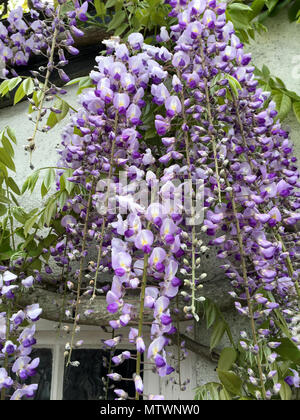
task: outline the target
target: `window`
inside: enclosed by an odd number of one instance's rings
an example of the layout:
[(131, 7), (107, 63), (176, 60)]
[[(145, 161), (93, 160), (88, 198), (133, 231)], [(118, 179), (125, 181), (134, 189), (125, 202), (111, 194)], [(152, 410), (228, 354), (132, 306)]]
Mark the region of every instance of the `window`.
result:
[[(63, 397), (64, 400), (91, 400), (108, 399), (112, 400), (116, 398), (113, 388), (113, 382), (110, 381), (108, 390), (106, 390), (106, 386), (103, 382), (102, 378), (106, 378), (108, 371), (108, 363), (110, 356), (110, 352), (96, 349), (81, 349), (72, 351), (72, 359), (80, 363), (78, 367), (69, 366), (64, 368)], [(134, 360), (127, 360), (112, 371), (120, 374), (125, 378), (131, 378), (135, 370), (135, 364)], [(124, 389), (133, 398), (135, 394), (135, 388), (133, 382), (124, 380), (117, 383), (117, 388)], [(120, 350), (114, 354), (118, 354), (125, 350)], [(106, 398), (107, 391), (108, 393)]]

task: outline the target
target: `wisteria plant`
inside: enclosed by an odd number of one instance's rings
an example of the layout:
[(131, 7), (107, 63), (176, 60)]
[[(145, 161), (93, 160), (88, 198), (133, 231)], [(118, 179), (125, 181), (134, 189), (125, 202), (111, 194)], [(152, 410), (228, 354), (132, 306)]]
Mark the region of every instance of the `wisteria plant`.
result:
[[(299, 174), (288, 133), (281, 127), (272, 97), (257, 86), (250, 55), (246, 54), (231, 22), (226, 20), (226, 3), (210, 0), (169, 0), (170, 16), (176, 22), (168, 29), (162, 27), (154, 45), (146, 44), (142, 33), (131, 33), (125, 43), (116, 36), (104, 42), (108, 50), (96, 59), (97, 65), (90, 75), (90, 85), (79, 95), (79, 110), (70, 113), (70, 121), (63, 131), (56, 181), (60, 202), (46, 225), (51, 229), (54, 241), (40, 252), (48, 257), (41, 268), (32, 273), (26, 257), (6, 268), (3, 277), (15, 269), (21, 277), (33, 274), (40, 282), (44, 274), (52, 274), (51, 260), (60, 267), (64, 294), (74, 294), (72, 304), (65, 299), (61, 314), (73, 323), (70, 342), (66, 346), (66, 364), (76, 366), (73, 353), (82, 318), (92, 316), (92, 310), (80, 313), (81, 299), (88, 299), (91, 305), (100, 294), (105, 296), (112, 338), (103, 343), (112, 352), (106, 387), (112, 382), (117, 399), (128, 399), (128, 394), (117, 385), (123, 378), (112, 369), (130, 358), (136, 360), (136, 370), (133, 376), (136, 392), (135, 398), (162, 399), (163, 395), (145, 394), (143, 382), (143, 369), (146, 360), (157, 375), (164, 377), (171, 375), (181, 391), (187, 388), (189, 381), (181, 381), (180, 366), (187, 353), (180, 337), (180, 320), (200, 321), (199, 308), (205, 301), (205, 288), (202, 283), (206, 276), (201, 267), (202, 256), (211, 247), (217, 250), (217, 257), (224, 272), (224, 278), (232, 287), (231, 295), (237, 312), (249, 321), (249, 330), (241, 332), (241, 339), (222, 351), (217, 371), (220, 381), (200, 387), (195, 394), (197, 399), (291, 399), (299, 386), (300, 342), (299, 300), (300, 296), (298, 257)], [(87, 2), (68, 17), (85, 21)], [(134, 344), (136, 354), (129, 351), (113, 356), (115, 348)], [(26, 226), (26, 234), (36, 227), (37, 213)], [(7, 361), (3, 381), (5, 387), (11, 387)], [(172, 354), (170, 344), (176, 344), (179, 350)], [(90, 261), (90, 254), (96, 250), (96, 261)], [(65, 195), (66, 184), (73, 186)]]

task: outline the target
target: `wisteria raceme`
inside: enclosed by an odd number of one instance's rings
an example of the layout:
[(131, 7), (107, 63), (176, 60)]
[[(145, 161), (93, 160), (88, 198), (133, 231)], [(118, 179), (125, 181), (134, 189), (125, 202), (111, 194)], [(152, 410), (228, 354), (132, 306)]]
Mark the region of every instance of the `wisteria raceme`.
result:
[[(234, 295), (242, 300), (236, 302), (237, 309), (243, 314), (255, 318), (260, 324), (269, 319), (271, 328), (269, 334), (279, 334), (276, 311), (291, 308), (293, 313), (299, 312), (299, 270), (292, 263), (297, 250), (292, 248), (287, 250), (290, 236), (294, 242), (299, 237), (296, 232), (289, 235), (289, 231), (299, 221), (299, 199), (297, 189), (299, 185), (299, 176), (288, 135), (276, 120), (275, 103), (268, 101), (268, 95), (256, 87), (258, 83), (254, 78), (249, 55), (244, 53), (243, 46), (234, 33), (232, 24), (225, 21), (224, 5), (211, 1), (200, 20), (197, 9), (205, 6), (205, 2), (191, 2), (187, 6), (172, 1), (173, 14), (178, 16), (179, 24), (172, 27), (177, 51), (172, 62), (177, 69), (177, 76), (189, 83), (191, 98), (193, 87), (195, 100), (186, 104), (186, 113), (193, 115), (188, 121), (190, 136), (195, 146), (195, 162), (199, 156), (200, 167), (206, 164), (211, 173), (205, 173), (206, 199), (206, 216), (203, 229), (211, 238), (211, 244), (220, 246), (219, 258), (225, 260), (226, 273), (236, 288)], [(258, 339), (253, 327), (253, 347), (255, 353), (258, 349)], [(172, 126), (168, 118), (164, 120), (164, 135)], [(265, 393), (261, 370), (259, 365), (261, 392)], [(287, 335), (299, 345), (298, 338), (291, 332)], [(238, 80), (238, 95), (231, 83)], [(259, 338), (262, 342), (267, 337), (262, 333)], [(197, 176), (196, 164), (193, 170)]]
[[(286, 336), (299, 346), (298, 328), (290, 328), (298, 310), (299, 291), (296, 241), (299, 235), (290, 232), (299, 219), (298, 172), (288, 136), (276, 119), (275, 105), (257, 85), (250, 62), (251, 57), (243, 52), (243, 46), (235, 34), (232, 23), (225, 19), (226, 3), (195, 1), (170, 1), (172, 8), (171, 16), (177, 17), (179, 23), (172, 26), (170, 35), (163, 27), (157, 41), (173, 43), (170, 49), (143, 44), (142, 34), (131, 34), (128, 40), (129, 45), (121, 44), (117, 38), (106, 41), (108, 56), (97, 58), (98, 66), (90, 75), (96, 88), (85, 90), (81, 97), (82, 110), (73, 115), (71, 124), (64, 134), (60, 166), (74, 169), (70, 181), (83, 185), (89, 193), (85, 198), (78, 196), (68, 202), (64, 209), (78, 214), (85, 227), (84, 231), (77, 229), (71, 215), (63, 218), (67, 232), (74, 237), (82, 236), (80, 252), (85, 256), (92, 239), (98, 240), (98, 261), (91, 269), (96, 274), (87, 293), (94, 296), (100, 271), (112, 270), (115, 276), (106, 296), (108, 311), (117, 317), (109, 324), (116, 331), (134, 321), (139, 328), (130, 328), (129, 341), (135, 343), (138, 355), (135, 380), (137, 396), (144, 393), (140, 375), (141, 355), (144, 351), (162, 377), (173, 371), (166, 358), (166, 347), (170, 342), (169, 337), (176, 329), (170, 303), (175, 300), (183, 283), (191, 288), (191, 294), (182, 293), (190, 304), (184, 308), (187, 318), (195, 316), (196, 291), (203, 276), (196, 275), (205, 247), (200, 236), (206, 233), (210, 239), (209, 245), (220, 247), (218, 256), (233, 287), (237, 310), (251, 319), (252, 337), (244, 336), (241, 346), (255, 355), (257, 361), (256, 372), (247, 375), (247, 380), (258, 383), (256, 397), (266, 399), (277, 395), (280, 385), (273, 387), (270, 373), (278, 344), (269, 341), (269, 337), (276, 336), (279, 341)], [(201, 180), (204, 190), (204, 222), (201, 228), (187, 223), (182, 198), (170, 207), (160, 200), (176, 196), (184, 184), (190, 182), (190, 195)], [(159, 148), (148, 146), (145, 137), (147, 106), (151, 103), (156, 105), (152, 119), (158, 135), (162, 137)], [(150, 335), (152, 341), (147, 350), (144, 340), (143, 313), (145, 309), (154, 313)], [(125, 301), (128, 289), (141, 289), (139, 313)], [(152, 201), (141, 204), (137, 191), (142, 181), (147, 194), (155, 185), (157, 194)], [(131, 183), (124, 186), (116, 174), (123, 170)], [(267, 345), (270, 350), (265, 360), (260, 361), (259, 349)], [(105, 342), (107, 347), (115, 347), (121, 342), (119, 337)], [(297, 385), (297, 376), (290, 375), (286, 382)], [(115, 394), (122, 399), (129, 396), (119, 388)], [(117, 356), (112, 359), (118, 365), (128, 357)], [(98, 214), (89, 214), (89, 207), (97, 208)], [(78, 270), (79, 285), (82, 279), (82, 271)], [(173, 180), (180, 181), (176, 189)], [(117, 216), (116, 208), (123, 210)], [(192, 220), (198, 215), (191, 212)], [(105, 189), (113, 191), (109, 196)]]
[(6, 395), (11, 400), (19, 400), (24, 397), (30, 398), (34, 396), (39, 384), (26, 384), (25, 380), (31, 377), (35, 376), (37, 368), (39, 364), (39, 358), (31, 359), (32, 346), (36, 344), (35, 333), (35, 322), (38, 321), (42, 311), (38, 304), (30, 305), (23, 309), (15, 312), (13, 305), (17, 295), (25, 289), (32, 287), (34, 280), (32, 276), (19, 281), (18, 276), (7, 270), (6, 267), (0, 267), (0, 303), (8, 308), (7, 311), (0, 314), (0, 360), (1, 364), (0, 373), (0, 382), (1, 400), (6, 399)]
[[(10, 12), (6, 22), (0, 22), (0, 49), (1, 61), (4, 66), (2, 70), (2, 79), (10, 74), (16, 75), (17, 67), (27, 65), (31, 56), (45, 54), (51, 56), (51, 45), (54, 32), (56, 28), (62, 38), (59, 42), (59, 62), (55, 65), (53, 61), (48, 63), (48, 67), (62, 67), (69, 63), (64, 56), (64, 50), (71, 54), (78, 54), (79, 51), (73, 46), (74, 42), (73, 36), (82, 36), (83, 34), (76, 26), (76, 19), (72, 21), (71, 32), (67, 28), (66, 22), (59, 16), (60, 5), (56, 9), (51, 5), (35, 0), (33, 3), (34, 8), (30, 11), (29, 23), (25, 15), (21, 6), (20, 6)], [(62, 69), (58, 69), (63, 82), (69, 81), (69, 79)], [(64, 1), (58, 3), (63, 5)]]
[[(69, 181), (83, 184), (88, 189), (98, 213), (86, 219), (87, 209), (85, 200), (81, 211), (70, 202), (64, 207), (80, 214), (82, 221), (86, 221), (86, 232), (93, 231), (92, 238), (97, 240), (99, 249), (98, 263), (95, 268), (94, 288), (90, 286), (90, 295), (95, 289), (99, 272), (99, 266), (113, 269), (115, 276), (107, 296), (108, 310), (112, 313), (120, 313), (120, 317), (110, 323), (114, 330), (127, 325), (134, 319), (138, 321), (131, 305), (126, 304), (125, 290), (143, 287), (145, 305), (153, 310), (154, 324), (152, 334), (153, 338), (175, 331), (170, 314), (169, 303), (177, 294), (181, 281), (175, 276), (178, 269), (177, 259), (183, 255), (180, 238), (181, 230), (178, 224), (182, 221), (181, 210), (171, 212), (160, 204), (155, 202), (145, 206), (139, 204), (134, 198), (143, 180), (146, 191), (159, 182), (154, 172), (146, 168), (154, 169), (155, 161), (149, 148), (139, 142), (143, 135), (138, 131), (145, 105), (144, 96), (153, 79), (159, 85), (167, 74), (159, 63), (152, 59), (148, 52), (141, 52), (131, 56), (126, 46), (113, 41), (108, 43), (108, 48), (116, 53), (107, 57), (98, 57), (98, 69), (90, 74), (97, 88), (86, 90), (81, 98), (82, 110), (72, 117), (72, 125), (65, 131), (63, 143), (64, 147), (61, 153), (62, 159), (59, 164), (63, 167), (70, 166), (74, 171)], [(162, 376), (174, 370), (166, 364), (165, 351), (162, 355), (153, 354), (153, 358), (157, 361), (157, 368)], [(114, 166), (118, 166), (123, 170), (130, 181), (129, 186), (123, 185), (114, 173)], [(145, 345), (141, 336), (141, 325), (136, 336), (136, 346), (139, 354), (145, 351)], [(123, 212), (130, 211), (125, 219), (115, 214), (115, 200)], [(141, 35), (129, 39), (135, 52), (141, 40)], [(157, 283), (157, 287), (147, 287), (146, 279), (150, 275)], [(105, 342), (105, 346), (114, 347), (119, 343), (113, 339)], [(141, 391), (140, 374), (136, 375), (137, 390)], [(166, 184), (163, 189), (163, 195), (171, 194)], [(78, 127), (82, 135), (74, 134), (74, 126)], [(104, 192), (106, 187), (112, 193), (113, 199)], [(97, 235), (94, 230), (97, 225), (102, 233)], [(68, 231), (78, 237), (76, 228)], [(111, 248), (111, 261), (106, 257)], [(164, 338), (165, 346), (170, 341)], [(102, 137), (101, 145), (97, 140)], [(82, 274), (78, 271), (79, 281)], [(174, 187), (170, 182), (169, 189)], [(117, 57), (123, 57), (121, 62)]]

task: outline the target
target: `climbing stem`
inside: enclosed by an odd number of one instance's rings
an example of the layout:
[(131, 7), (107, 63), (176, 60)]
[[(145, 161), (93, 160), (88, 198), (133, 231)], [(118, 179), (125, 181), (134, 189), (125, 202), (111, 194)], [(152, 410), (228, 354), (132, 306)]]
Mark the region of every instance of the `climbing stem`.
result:
[[(37, 117), (32, 137), (28, 139), (29, 143), (29, 147), (28, 148), (30, 152), (30, 166), (32, 169), (32, 153), (35, 148), (35, 140), (39, 126), (40, 121), (42, 116), (43, 108), (44, 103), (51, 73), (52, 72), (51, 67), (53, 63), (56, 44), (57, 38), (59, 34), (59, 25), (56, 25), (53, 34), (50, 53), (47, 70), (44, 83), (42, 88), (40, 101), (38, 107), (37, 113)], [(61, 5), (58, 5), (56, 11), (57, 14), (56, 17), (58, 20), (60, 18), (61, 10)]]
[[(206, 108), (208, 116), (209, 126), (209, 135), (211, 136), (214, 159), (216, 177), (218, 189), (218, 193), (219, 203), (221, 203), (221, 190), (219, 170), (216, 144), (216, 140), (214, 135), (212, 131), (214, 124), (212, 116), (212, 113), (210, 101), (210, 97), (207, 77), (203, 76), (204, 87), (205, 91), (206, 103)], [(205, 68), (205, 60), (203, 44), (200, 40), (200, 55), (202, 63), (203, 71)]]
[[(66, 302), (67, 291), (68, 273), (69, 275), (70, 260), (68, 259), (67, 267), (66, 268), (64, 263), (63, 265), (61, 275), (61, 283), (64, 283), (64, 290), (63, 301), (61, 309), (59, 323), (58, 327), (58, 331), (60, 334), (62, 322), (65, 310)], [(68, 241), (68, 234), (66, 237), (65, 244), (64, 257), (66, 257), (68, 246), (67, 247)], [(66, 275), (65, 277), (65, 273), (66, 271)]]
[[(242, 237), (241, 232), (240, 226), (237, 214), (236, 202), (235, 201), (234, 193), (230, 190), (231, 203), (236, 226), (238, 242), (241, 260), (242, 270), (245, 289), (248, 309), (251, 326), (253, 340), (254, 344), (257, 349), (256, 358), (262, 392), (262, 396), (265, 401), (266, 399), (266, 391), (264, 383), (264, 378), (260, 356), (260, 347), (258, 342), (256, 329), (254, 317), (254, 313), (252, 305), (250, 291), (248, 281), (247, 269), (246, 264), (246, 259)], [(227, 187), (230, 188), (230, 184), (225, 176)]]
[[(191, 260), (192, 268), (192, 288), (191, 286), (192, 292), (192, 300), (191, 305), (192, 309), (192, 313), (196, 320), (198, 319), (198, 315), (196, 313), (195, 295), (196, 287), (196, 276), (195, 272), (196, 268), (196, 257), (195, 259), (196, 251), (196, 238), (195, 215), (193, 203), (193, 180), (191, 162), (190, 156), (191, 150), (190, 140), (187, 131), (184, 131), (185, 148), (188, 170), (189, 188), (191, 209), (192, 215), (191, 213), (192, 227), (192, 239), (191, 252), (192, 262)], [(181, 96), (182, 114), (184, 125), (187, 126), (187, 117), (185, 111), (184, 98), (184, 94), (181, 90)], [(178, 77), (180, 77), (179, 71), (177, 73)]]
[[(292, 280), (294, 280), (296, 290), (299, 300), (300, 298), (300, 288), (298, 278), (294, 278), (294, 271), (293, 267), (292, 262), (289, 256), (286, 259), (287, 267), (289, 275), (290, 276)], [(287, 252), (286, 246), (285, 245), (280, 234), (277, 231), (275, 234), (276, 239), (281, 243), (283, 252)]]
[[(145, 254), (144, 259), (143, 273), (141, 289), (140, 302), (139, 320), (138, 327), (138, 336), (141, 337), (142, 333), (143, 325), (144, 313), (145, 293), (147, 282), (147, 275), (149, 256), (148, 254)], [(139, 375), (141, 374), (141, 354), (138, 350), (137, 354), (136, 367), (136, 374)], [(140, 396), (138, 392), (136, 392), (135, 400), (139, 400)]]
[[(232, 96), (239, 127), (244, 147), (248, 152), (248, 149), (245, 132), (244, 127), (240, 113), (239, 108), (238, 102), (233, 92), (231, 91)], [(289, 256), (286, 258), (286, 262), (289, 275), (291, 279), (295, 281), (295, 285), (298, 297), (300, 298), (300, 288), (298, 278), (294, 279), (294, 271), (291, 259)], [(275, 237), (277, 241), (281, 243), (283, 251), (286, 252), (286, 247), (282, 238), (276, 227), (272, 227), (273, 232)], [(253, 173), (255, 173), (255, 167), (247, 152), (246, 157)], [(259, 188), (255, 185), (257, 191), (259, 194)]]
[(97, 260), (97, 266), (95, 274), (93, 292), (92, 297), (92, 301), (96, 296), (97, 281), (99, 275), (100, 265), (102, 254), (104, 236), (107, 219), (107, 212), (109, 203), (110, 191), (111, 180), (113, 172), (113, 168), (115, 148), (119, 118), (119, 113), (117, 112), (115, 117), (114, 130), (114, 136), (111, 147), (110, 163), (110, 167), (108, 177), (107, 193), (104, 206), (104, 212), (101, 229), (100, 236), (100, 240), (98, 253)]
[(80, 265), (78, 278), (77, 293), (75, 307), (75, 311), (73, 327), (71, 338), (70, 348), (69, 352), (66, 366), (70, 365), (72, 352), (78, 322), (79, 308), (80, 298), (81, 286), (83, 277), (85, 257), (86, 257), (86, 247), (88, 231), (88, 223), (90, 215), (92, 200), (93, 192), (95, 187), (96, 181), (94, 177), (93, 181), (91, 190), (90, 190), (88, 198), (86, 215), (85, 219), (83, 235), (82, 251), (81, 252)]
[(181, 391), (182, 386), (181, 371), (181, 352), (180, 333), (180, 327), (179, 308), (179, 297), (177, 293), (176, 298), (176, 307), (178, 312), (177, 315), (176, 319), (177, 337), (177, 349), (178, 367), (179, 388)]
[[(109, 361), (108, 370), (108, 374), (110, 374), (112, 370), (112, 364), (113, 350), (114, 349), (110, 348), (109, 355)], [(110, 379), (108, 376), (107, 379), (105, 393), (105, 400), (108, 400), (108, 396), (109, 388)], [(112, 335), (112, 339), (116, 338), (115, 337), (115, 331), (113, 328)], [(123, 379), (124, 381), (124, 378)]]

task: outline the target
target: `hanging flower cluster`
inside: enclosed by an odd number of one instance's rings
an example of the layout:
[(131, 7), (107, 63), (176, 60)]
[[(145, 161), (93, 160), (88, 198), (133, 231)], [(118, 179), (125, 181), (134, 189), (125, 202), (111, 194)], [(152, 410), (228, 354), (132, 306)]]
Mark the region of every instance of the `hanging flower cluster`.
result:
[[(140, 354), (146, 351), (158, 374), (165, 375), (173, 371), (166, 359), (165, 347), (169, 344), (169, 335), (176, 331), (169, 303), (175, 299), (183, 282), (191, 288), (191, 293), (182, 292), (190, 306), (184, 307), (188, 317), (195, 316), (196, 289), (207, 274), (195, 274), (201, 263), (201, 255), (206, 249), (199, 234), (207, 233), (210, 245), (219, 247), (218, 258), (222, 260), (224, 269), (234, 288), (237, 310), (251, 319), (251, 338), (244, 336), (241, 346), (257, 358), (257, 371), (248, 374), (247, 381), (258, 383), (257, 398), (270, 398), (279, 391), (280, 384), (273, 384), (271, 366), (282, 337), (288, 337), (299, 345), (298, 330), (295, 326), (299, 294), (298, 269), (293, 267), (298, 235), (290, 232), (300, 217), (298, 212), (299, 200), (297, 190), (299, 176), (288, 135), (276, 119), (275, 104), (258, 88), (250, 61), (225, 14), (226, 4), (213, 1), (198, 0), (174, 2), (169, 2), (172, 7), (171, 17), (177, 17), (178, 23), (171, 27), (170, 35), (163, 27), (157, 40), (169, 46), (156, 47), (144, 44), (142, 34), (131, 34), (126, 45), (115, 39), (106, 42), (109, 56), (97, 58), (97, 70), (90, 73), (96, 89), (87, 89), (81, 96), (82, 109), (72, 117), (72, 123), (64, 133), (61, 166), (75, 169), (69, 181), (82, 184), (89, 193), (85, 198), (76, 197), (65, 206), (80, 214), (85, 229), (81, 233), (81, 257), (87, 254), (87, 242), (98, 241), (98, 260), (93, 269), (95, 273), (89, 294), (95, 293), (100, 270), (113, 270), (114, 278), (106, 298), (109, 312), (118, 316), (110, 324), (115, 331), (135, 321), (139, 328), (130, 328), (129, 341), (136, 344), (137, 353), (136, 394), (143, 394)], [(196, 223), (196, 213), (191, 212), (193, 223), (189, 225), (183, 212), (183, 198), (177, 202), (178, 208), (164, 206), (161, 202), (162, 197), (173, 198), (184, 183), (189, 183), (192, 203), (200, 182), (203, 186), (204, 204), (204, 223), (200, 230)], [(149, 147), (145, 138), (147, 108), (151, 103), (155, 128), (161, 139), (159, 146)], [(154, 318), (150, 334), (152, 341), (147, 350), (143, 336), (143, 312), (151, 310)], [(147, 205), (141, 205), (136, 188), (143, 181), (146, 193), (156, 185), (158, 196)], [(141, 288), (140, 311), (125, 302), (128, 290)], [(131, 182), (124, 186), (117, 175), (122, 169)], [(271, 350), (266, 358), (261, 361), (259, 349), (266, 346)], [(105, 343), (109, 348), (120, 344), (120, 335)], [(69, 230), (77, 236), (77, 232), (74, 220)], [(78, 285), (80, 289), (83, 273), (80, 269)], [(117, 390), (117, 395), (124, 399), (124, 391)], [(91, 208), (97, 208), (101, 216), (92, 213)], [(116, 206), (123, 211), (116, 216)], [(179, 182), (176, 189), (173, 182), (176, 178)], [(278, 342), (269, 341), (276, 335)], [(298, 383), (290, 377), (286, 381)]]
[(33, 7), (30, 12), (30, 17), (24, 16), (22, 7), (20, 6), (10, 12), (7, 21), (0, 22), (0, 61), (2, 74), (0, 78), (6, 78), (11, 75), (17, 77), (17, 68), (28, 64), (30, 58), (35, 55), (42, 55), (47, 61), (47, 65), (39, 67), (38, 71), (31, 71), (33, 87), (26, 94), (34, 93), (32, 97), (28, 98), (33, 112), (37, 113), (35, 120), (30, 114), (29, 118), (35, 125), (32, 136), (27, 139), (28, 144), (24, 149), (30, 152), (30, 165), (33, 169), (31, 158), (35, 147), (35, 139), (38, 131), (47, 132), (51, 127), (46, 125), (40, 129), (40, 123), (49, 111), (55, 114), (61, 114), (61, 109), (53, 101), (55, 95), (59, 94), (63, 95), (67, 92), (50, 81), (50, 75), (56, 71), (63, 83), (69, 82), (70, 78), (63, 69), (69, 63), (68, 56), (78, 54), (79, 50), (74, 46), (75, 42), (74, 37), (83, 37), (84, 33), (77, 26), (78, 20), (84, 21), (83, 7), (77, 2), (73, 11), (63, 14), (62, 7), (66, 0), (59, 0), (57, 7), (46, 2), (34, 0)]
[[(70, 54), (75, 55), (79, 52), (74, 46), (74, 37), (83, 36), (83, 32), (77, 27), (77, 21), (71, 13), (66, 22), (61, 15), (61, 5), (66, 1), (60, 1), (57, 8), (49, 4), (34, 0), (33, 4), (34, 8), (30, 10), (29, 22), (24, 14), (21, 5), (10, 12), (6, 21), (0, 22), (0, 54), (2, 63), (4, 67), (2, 70), (2, 77), (7, 77), (10, 73), (17, 76), (16, 69), (19, 66), (26, 66), (31, 56), (36, 55), (42, 55), (48, 58), (48, 62), (47, 67), (52, 69), (57, 68), (61, 79), (65, 82), (69, 81), (68, 77), (62, 69), (69, 62), (65, 57), (64, 50)], [(54, 46), (58, 48), (59, 61), (55, 64), (52, 44), (53, 36), (56, 32), (61, 36), (57, 41), (57, 45)], [(76, 18), (76, 11), (74, 11), (75, 16)]]
[(28, 385), (25, 381), (36, 374), (36, 370), (39, 364), (39, 358), (32, 359), (30, 355), (32, 351), (32, 346), (37, 343), (34, 337), (35, 333), (35, 322), (39, 320), (42, 310), (37, 303), (28, 306), (23, 310), (15, 312), (14, 303), (18, 294), (24, 290), (33, 286), (35, 279), (31, 276), (26, 278), (20, 279), (4, 267), (0, 267), (0, 303), (6, 311), (0, 313), (0, 384), (1, 400), (5, 399), (7, 393), (11, 400), (19, 400), (25, 397), (29, 398), (33, 397), (39, 384), (32, 384)]
[[(218, 257), (223, 260), (226, 273), (235, 288), (236, 308), (242, 314), (252, 319), (252, 338), (248, 340), (247, 348), (257, 356), (257, 382), (260, 388), (257, 392), (257, 398), (271, 398), (272, 394), (279, 392), (279, 386), (273, 388), (273, 382), (264, 378), (277, 355), (274, 350), (261, 366), (259, 349), (266, 344), (273, 350), (281, 344), (280, 338), (286, 335), (299, 346), (299, 336), (289, 329), (290, 316), (299, 313), (299, 270), (292, 266), (297, 250), (295, 244), (300, 236), (296, 233), (290, 234), (300, 217), (297, 211), (299, 207), (299, 175), (288, 134), (281, 127), (276, 118), (275, 102), (267, 100), (269, 95), (258, 88), (253, 73), (254, 69), (250, 64), (250, 56), (243, 51), (243, 46), (234, 33), (233, 25), (225, 20), (225, 4), (212, 1), (207, 5), (206, 1), (170, 2), (173, 9), (172, 15), (178, 17), (178, 24), (171, 28), (176, 39), (176, 52), (171, 63), (177, 69), (175, 81), (184, 80), (188, 87), (190, 102), (186, 109), (189, 135), (195, 145), (195, 163), (198, 156), (200, 167), (207, 169), (201, 174), (205, 179), (206, 214), (202, 230), (211, 237), (210, 244), (220, 247)], [(170, 126), (170, 117), (169, 113), (163, 121), (164, 127), (163, 136)], [(172, 99), (174, 113), (181, 111), (178, 99)], [(259, 326), (267, 322), (268, 328), (255, 329), (254, 319)], [(279, 343), (269, 342), (271, 336), (277, 336)], [(197, 165), (192, 170), (197, 176)]]
[[(155, 86), (159, 87), (168, 74), (152, 55), (157, 50), (140, 51), (143, 45), (143, 37), (139, 34), (133, 34), (128, 38), (129, 46), (115, 41), (107, 42), (109, 57), (98, 57), (97, 71), (92, 72), (91, 77), (97, 88), (85, 90), (81, 97), (82, 109), (72, 117), (72, 123), (64, 132), (60, 166), (74, 169), (73, 175), (67, 180), (83, 185), (89, 193), (86, 197), (77, 197), (68, 201), (64, 209), (78, 213), (84, 228), (75, 224), (75, 220), (71, 214), (64, 217), (62, 222), (74, 239), (82, 238), (79, 258), (86, 256), (88, 246), (95, 238), (98, 243), (98, 260), (93, 269), (95, 275), (86, 293), (95, 296), (99, 272), (112, 268), (115, 275), (110, 289), (107, 294), (108, 311), (113, 314), (119, 312), (120, 317), (109, 324), (115, 330), (134, 321), (140, 326), (130, 330), (129, 341), (135, 343), (139, 356), (146, 350), (142, 335), (143, 319), (139, 318), (131, 304), (126, 303), (125, 290), (142, 288), (141, 315), (147, 307), (154, 319), (151, 334), (154, 345), (149, 347), (148, 356), (152, 358), (160, 374), (165, 375), (174, 371), (167, 363), (164, 347), (170, 342), (163, 334), (176, 332), (170, 312), (170, 300), (176, 296), (182, 281), (176, 276), (179, 266), (178, 261), (184, 254), (181, 233), (183, 198), (177, 201), (175, 207), (160, 203), (162, 197), (166, 200), (176, 193), (172, 180), (180, 169), (178, 165), (164, 171), (164, 176), (159, 179), (155, 173), (161, 166), (160, 160), (156, 163), (151, 151), (145, 143), (140, 143), (144, 111), (146, 106), (145, 97)], [(140, 361), (135, 378), (137, 392), (142, 393), (140, 373)], [(162, 61), (171, 58), (164, 47), (158, 50)], [(122, 170), (130, 184), (123, 185), (120, 178), (115, 175)], [(120, 341), (118, 337), (104, 343), (109, 347), (115, 347)], [(83, 266), (77, 272), (79, 289), (82, 283)], [(149, 204), (147, 195), (152, 188), (155, 197)], [(139, 191), (146, 196), (144, 201), (135, 199)], [(96, 214), (90, 211), (90, 207), (99, 210)], [(120, 214), (116, 215), (116, 205), (120, 210)], [(163, 187), (158, 186), (160, 181), (164, 183)], [(184, 179), (184, 173), (177, 177)], [(124, 219), (121, 215), (129, 213)], [(173, 141), (166, 139), (166, 144)], [(180, 191), (181, 184), (176, 188)], [(77, 129), (74, 135), (74, 125)]]

